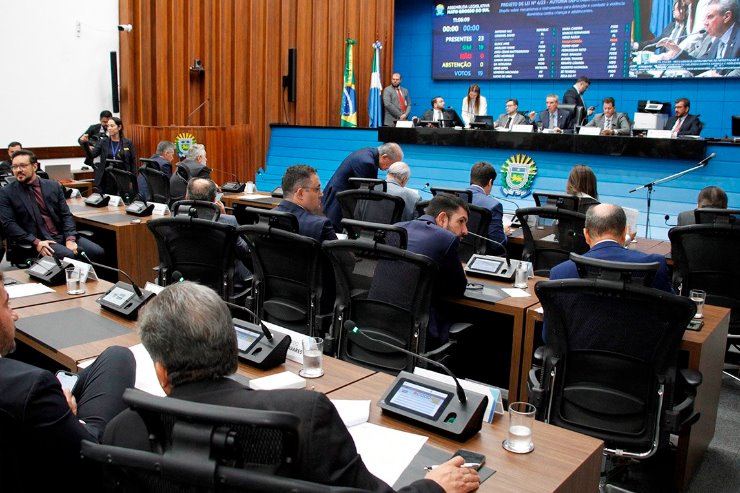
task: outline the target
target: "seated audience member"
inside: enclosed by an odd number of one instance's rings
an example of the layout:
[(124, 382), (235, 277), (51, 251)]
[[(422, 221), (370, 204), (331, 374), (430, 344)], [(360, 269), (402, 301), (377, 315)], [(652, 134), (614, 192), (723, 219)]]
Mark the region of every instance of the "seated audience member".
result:
[(7, 152), (8, 152), (9, 159), (0, 162), (0, 175), (12, 175), (12, 157), (13, 153), (17, 151), (22, 149), (21, 142), (13, 141), (8, 144)]
[(512, 98), (507, 100), (505, 104), (506, 112), (498, 117), (494, 125), (497, 128), (511, 129), (514, 125), (527, 124), (528, 122), (526, 117), (518, 112), (518, 99)]
[(393, 164), (388, 168), (386, 180), (387, 182), (387, 193), (400, 197), (404, 200), (405, 206), (401, 219), (404, 221), (411, 220), (414, 216), (416, 204), (421, 200), (419, 192), (411, 188), (406, 187), (409, 180), (411, 171), (409, 166), (404, 162), (400, 161)]
[(461, 238), (467, 234), (467, 224), (469, 209), (468, 204), (458, 197), (442, 193), (433, 197), (425, 210), (425, 214), (414, 220), (396, 224), (407, 230), (408, 238), (407, 250), (427, 256), (437, 264), (439, 270), (433, 291), (433, 299), (428, 328), (427, 349), (431, 350), (449, 341), (449, 330), (451, 323), (440, 316), (435, 307), (440, 299), (446, 295), (462, 296), (466, 288), (467, 280), (457, 252)]
[[(714, 186), (708, 186), (701, 190), (697, 198), (697, 209), (708, 208), (727, 209), (728, 205), (728, 199), (726, 194), (722, 188)], [(694, 210), (680, 212), (678, 218), (677, 225), (680, 226), (695, 224), (695, 219)]]
[(570, 172), (567, 180), (566, 189), (566, 193), (577, 196), (581, 199), (591, 199), (595, 204), (598, 199), (597, 180), (593, 171), (589, 166), (578, 164), (573, 167)]
[[(573, 119), (570, 111), (559, 109), (559, 97), (555, 94), (551, 94), (546, 97), (546, 103), (547, 109), (541, 112), (538, 117), (538, 125), (544, 130), (549, 130), (555, 133), (562, 133), (573, 129)], [(531, 112), (530, 116), (530, 120), (534, 121), (536, 116), (536, 112)]]
[(171, 201), (174, 202), (184, 199), (188, 182), (192, 178), (205, 178), (210, 179), (211, 173), (211, 169), (206, 166), (207, 162), (206, 151), (205, 146), (201, 144), (193, 144), (188, 150), (185, 159), (177, 164), (177, 169), (172, 175), (170, 179), (170, 193)]
[(478, 116), (487, 115), (487, 101), (485, 97), (480, 94), (480, 85), (473, 83), (469, 87), (467, 96), (462, 99), (462, 119), (465, 127), (469, 127), (470, 122), (474, 121), (475, 117)]
[(680, 98), (675, 101), (674, 110), (674, 116), (668, 119), (664, 127), (665, 130), (671, 130), (672, 136), (677, 137), (688, 135), (698, 136), (701, 131), (701, 122), (696, 116), (689, 114), (690, 108), (690, 101), (686, 98)]
[(631, 126), (628, 116), (624, 113), (616, 112), (615, 101), (613, 97), (605, 97), (602, 102), (603, 113), (596, 114), (592, 120), (588, 122), (585, 126), (590, 127), (596, 127), (601, 129), (600, 135), (622, 135), (629, 136), (631, 133)]
[[(216, 199), (217, 191), (217, 187), (213, 181), (207, 178), (193, 178), (188, 182), (185, 200), (199, 200), (214, 203), (219, 207), (221, 213), (219, 217), (218, 222), (238, 227), (239, 225), (236, 219), (233, 215), (226, 214), (224, 205)], [(246, 289), (249, 280), (252, 276), (249, 270), (245, 267), (245, 262), (251, 262), (251, 257), (247, 243), (241, 236), (237, 236), (234, 266), (234, 291), (240, 292)], [(204, 242), (209, 241), (205, 237)]]
[[(237, 371), (237, 342), (229, 309), (212, 289), (190, 282), (184, 282), (168, 286), (144, 308), (139, 327), (142, 343), (152, 357), (157, 378), (166, 394), (171, 397), (201, 403), (258, 410), (290, 412), (301, 418), (300, 447), (296, 478), (328, 485), (355, 487), (378, 492), (388, 492), (393, 490), (369, 472), (355, 449), (354, 443), (334, 406), (323, 393), (304, 390), (251, 390), (227, 376)], [(426, 478), (413, 483), (403, 491), (472, 491), (480, 485), (477, 472), (459, 467), (464, 461), (457, 457), (427, 474)], [(143, 422), (135, 411), (125, 410), (107, 426), (104, 443), (143, 450), (151, 450), (147, 431)]]
[(320, 242), (327, 240), (337, 240), (335, 231), (329, 219), (322, 214), (322, 206), (321, 202), (322, 194), (320, 181), (316, 169), (307, 165), (293, 165), (288, 168), (283, 176), (281, 185), (285, 197), (275, 209), (276, 211), (287, 212), (297, 217), (300, 235), (310, 237)]
[[(503, 208), (501, 203), (490, 195), (497, 174), (492, 164), (481, 160), (473, 165), (470, 172), (470, 186), (466, 189), (472, 191), (472, 204), (478, 206), (491, 210), (491, 220), (487, 235), (489, 239), (501, 245), (506, 245), (507, 239), (507, 233), (503, 225)], [(487, 253), (492, 254), (500, 254), (505, 247), (494, 244), (488, 243), (487, 248)]]
[[(157, 170), (163, 172), (170, 180), (172, 175), (172, 162), (175, 156), (175, 146), (172, 142), (165, 140), (158, 142), (155, 154), (151, 156), (150, 159), (156, 162), (158, 166)], [(149, 197), (148, 185), (143, 175), (139, 173), (138, 180), (138, 186), (141, 197)]]
[[(445, 109), (445, 102), (443, 98), (438, 96), (431, 100), (431, 109), (425, 111), (423, 115), (422, 120), (429, 122), (437, 122), (438, 126), (443, 127), (447, 127), (462, 126), (462, 122), (457, 114), (457, 112), (451, 109)], [(428, 122), (427, 126), (434, 126), (434, 124)]]
[(86, 238), (78, 238), (74, 220), (65, 199), (63, 188), (58, 182), (37, 177), (37, 159), (33, 152), (22, 149), (14, 153), (12, 168), (15, 181), (0, 189), (0, 219), (6, 237), (12, 241), (32, 244), (39, 255), (46, 256), (54, 254), (60, 257), (75, 257), (82, 249), (92, 261), (104, 262), (104, 250), (100, 246)]
[(378, 169), (386, 170), (394, 163), (403, 159), (403, 151), (397, 143), (385, 143), (376, 148), (364, 148), (354, 152), (344, 159), (331, 178), (324, 189), (322, 199), (322, 206), (325, 214), (332, 224), (336, 232), (342, 232), (341, 222), (342, 216), (341, 207), (336, 197), (337, 193), (350, 189), (349, 178), (371, 178), (376, 179), (378, 175)]
[(74, 478), (74, 491), (95, 491), (99, 485), (93, 483), (92, 473), (80, 457), (80, 443), (83, 439), (99, 442), (109, 421), (126, 408), (121, 397), (125, 389), (134, 385), (136, 372), (133, 354), (126, 348), (115, 346), (108, 348), (88, 367), (82, 370), (73, 389), (63, 389), (57, 379), (51, 372), (8, 357), (15, 349), (15, 322), (19, 317), (9, 305), (9, 298), (4, 286), (0, 285), (0, 459), (0, 473), (3, 491), (54, 491), (59, 489), (61, 478)]

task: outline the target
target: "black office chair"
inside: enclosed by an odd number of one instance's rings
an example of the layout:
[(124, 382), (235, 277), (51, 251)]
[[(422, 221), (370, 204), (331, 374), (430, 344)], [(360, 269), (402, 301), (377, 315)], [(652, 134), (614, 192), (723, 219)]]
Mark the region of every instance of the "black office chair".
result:
[(406, 229), (394, 225), (359, 221), (348, 219), (342, 219), (341, 224), (348, 233), (348, 239), (358, 239), (362, 237), (374, 242), (391, 246), (402, 249), (406, 249), (408, 242), (408, 233)]
[(583, 116), (582, 107), (577, 107), (573, 104), (559, 104), (557, 108), (569, 112), (574, 126), (577, 125), (581, 125), (582, 119), (583, 121)]
[(143, 165), (139, 168), (139, 172), (143, 177), (147, 184), (149, 197), (144, 198), (148, 201), (160, 203), (169, 204), (170, 198), (170, 180), (167, 175), (158, 169), (155, 169), (145, 165)]
[(139, 193), (136, 175), (130, 172), (109, 165), (106, 169), (106, 171), (113, 180), (117, 189), (114, 194), (120, 196), (125, 204), (129, 204), (138, 198)]
[(579, 201), (577, 212), (584, 214), (592, 207), (601, 203), (597, 200), (589, 197), (582, 197)]
[(417, 218), (425, 214), (425, 210), (431, 201), (427, 200), (422, 200), (418, 202), (417, 203), (415, 209), (416, 209), (414, 218)]
[(706, 208), (698, 208), (694, 210), (695, 224), (734, 224), (738, 223), (738, 218), (740, 218), (740, 209), (728, 209)]
[(337, 193), (337, 199), (341, 206), (343, 218), (376, 223), (393, 224), (400, 221), (404, 210), (405, 204), (402, 198), (385, 192), (361, 188), (354, 190), (347, 190)]
[(251, 295), (252, 309), (260, 320), (268, 321), (301, 333), (316, 336), (324, 336), (320, 311), (322, 291), (322, 260), (323, 256), (320, 243), (314, 239), (297, 234), (298, 226), (297, 219), (292, 214), (276, 211), (259, 210), (260, 223), (242, 226), (237, 230), (244, 235), (251, 251), (254, 275)]
[(387, 192), (387, 184), (386, 180), (374, 178), (349, 177), (348, 182), (352, 189), (366, 189), (378, 191), (383, 192)]
[(640, 263), (611, 261), (587, 257), (574, 253), (570, 253), (570, 259), (575, 263), (580, 278), (585, 279), (597, 279), (619, 281), (629, 284), (638, 285), (649, 287), (653, 286), (654, 279), (660, 267), (660, 262)]
[[(211, 287), (226, 301), (233, 301), (245, 293), (234, 293), (234, 263), (237, 232), (234, 226), (210, 220), (179, 216), (181, 217), (160, 218), (148, 222), (147, 225), (155, 237), (160, 261), (158, 279), (159, 284), (164, 286), (174, 282), (179, 282), (179, 277)], [(172, 277), (175, 271), (179, 272), (178, 278)]]
[(298, 470), (300, 442), (300, 419), (292, 413), (227, 407), (153, 396), (140, 390), (128, 389), (124, 393), (124, 401), (139, 414), (149, 434), (150, 449), (144, 450), (131, 449), (120, 446), (102, 445), (84, 439), (81, 446), (83, 458), (100, 463), (104, 472), (103, 486), (110, 491), (125, 492), (220, 492), (225, 491), (294, 492), (347, 491), (293, 478)]
[(435, 350), (427, 352), (426, 342), (433, 285), (437, 270), (436, 264), (428, 257), (361, 238), (357, 240), (340, 240), (324, 242), (322, 248), (333, 264), (337, 290), (332, 328), (333, 335), (338, 341), (337, 358), (379, 371), (395, 374), (403, 370), (412, 371), (415, 365), (415, 358), (371, 341), (359, 334), (348, 332), (343, 325), (346, 320), (351, 320), (369, 336), (438, 360), (443, 360), (453, 353), (456, 337), (463, 325), (454, 326), (450, 331), (451, 340)]
[(731, 308), (731, 313), (725, 358), (727, 375), (740, 381), (738, 377), (740, 366), (740, 304), (740, 285), (737, 280), (740, 275), (740, 224), (723, 223), (690, 225), (671, 228), (668, 233), (671, 244), (671, 254), (677, 278), (680, 282), (680, 293), (686, 297), (693, 288), (703, 290), (707, 293), (706, 304)]
[(684, 330), (697, 309), (689, 299), (666, 293), (657, 289), (598, 279), (570, 279), (536, 283), (535, 291), (543, 307), (547, 337), (542, 368), (533, 368), (528, 375), (529, 401), (536, 406), (539, 420), (604, 440), (606, 455), (635, 459), (647, 459), (668, 443), (668, 434), (684, 431), (700, 418), (693, 410), (696, 389), (701, 383), (701, 374), (694, 370), (677, 370), (678, 354)]
[(472, 191), (465, 189), (448, 188), (438, 187), (431, 187), (430, 191), (434, 197), (435, 196), (440, 193), (444, 193), (456, 196), (461, 199), (468, 204), (472, 204)]
[(172, 204), (171, 211), (173, 217), (190, 217), (214, 221), (218, 221), (220, 214), (220, 209), (216, 203), (199, 200), (181, 200)]
[(492, 214), (490, 209), (470, 204), (469, 205), (469, 212), (467, 225), (468, 231), (474, 233), (477, 237), (471, 234), (463, 237), (460, 242), (458, 249), (458, 254), (461, 262), (467, 262), (473, 254), (480, 254), (503, 255), (507, 252), (503, 245), (498, 245), (487, 240)]
[(575, 212), (547, 206), (545, 207), (521, 208), (516, 211), (516, 216), (522, 227), (524, 242), (522, 260), (533, 262), (533, 267), (536, 275), (548, 277), (550, 269), (563, 261), (568, 260), (571, 252), (582, 254), (589, 250), (583, 232), (585, 221), (585, 215)]

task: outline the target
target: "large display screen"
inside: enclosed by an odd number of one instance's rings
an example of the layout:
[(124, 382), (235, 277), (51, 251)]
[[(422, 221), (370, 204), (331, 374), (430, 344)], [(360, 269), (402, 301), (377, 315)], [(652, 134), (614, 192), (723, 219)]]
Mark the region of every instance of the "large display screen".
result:
[(433, 79), (483, 80), (498, 79), (574, 79), (584, 75), (594, 79), (659, 78), (672, 77), (740, 77), (740, 23), (736, 22), (739, 0), (655, 0), (648, 2), (633, 0), (538, 0), (508, 1), (484, 2), (456, 1), (434, 4), (433, 41)]

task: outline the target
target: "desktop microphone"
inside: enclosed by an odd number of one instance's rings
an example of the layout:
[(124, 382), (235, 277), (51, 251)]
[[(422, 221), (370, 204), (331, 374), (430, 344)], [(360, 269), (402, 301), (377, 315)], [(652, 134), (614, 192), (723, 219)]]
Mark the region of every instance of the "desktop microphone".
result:
[(511, 200), (502, 197), (498, 197), (491, 194), (489, 194), (489, 197), (493, 198), (500, 201), (504, 201), (514, 205), (515, 207), (515, 211), (519, 209), (519, 205), (515, 202)]
[[(27, 272), (30, 277), (35, 279), (48, 286), (56, 286), (66, 284), (66, 277), (65, 268), (54, 252), (52, 255), (43, 257), (39, 259), (28, 261), (29, 268)], [(54, 262), (49, 261), (50, 257)]]
[(709, 163), (707, 162), (715, 157), (716, 157), (716, 153), (713, 152), (698, 163), (697, 166), (703, 166), (707, 164)]
[[(278, 332), (271, 332), (264, 323), (255, 324), (238, 318), (233, 318), (232, 322), (237, 335), (238, 357), (247, 364), (256, 368), (267, 370), (276, 367), (285, 363), (288, 350), (292, 340), (289, 335)], [(229, 308), (245, 312), (254, 320), (258, 320), (257, 316), (248, 308), (224, 301)]]
[(467, 401), (467, 397), (457, 378), (446, 366), (439, 362), (395, 345), (379, 339), (374, 338), (368, 335), (355, 325), (354, 321), (347, 319), (344, 324), (344, 329), (350, 334), (358, 334), (371, 341), (398, 351), (432, 364), (441, 368), (453, 379), (455, 383), (458, 400), (464, 405)]
[(221, 169), (211, 169), (211, 172), (215, 171), (232, 176), (237, 181), (233, 182), (227, 182), (222, 185), (221, 188), (222, 191), (230, 193), (239, 193), (244, 192), (247, 183), (241, 183), (237, 175), (228, 171)]
[(504, 244), (501, 243), (495, 240), (493, 240), (487, 237), (482, 236), (472, 232), (468, 231), (467, 235), (468, 234), (487, 241), (495, 244), (499, 246), (503, 249), (507, 263), (507, 265), (510, 269), (511, 265), (511, 261), (507, 250)]
[(91, 265), (119, 273), (128, 279), (132, 283), (129, 284), (119, 281), (105, 293), (96, 300), (104, 309), (118, 314), (129, 319), (136, 319), (138, 314), (138, 310), (156, 294), (146, 290), (141, 290), (130, 276), (122, 270), (115, 267), (109, 266), (92, 261), (83, 250), (79, 250), (81, 256)]
[(666, 226), (672, 227), (677, 226), (677, 222), (676, 224), (669, 224), (668, 221), (670, 217), (667, 213), (664, 217), (664, 221)]
[(427, 193), (431, 193), (430, 184), (430, 182), (426, 182), (423, 188), (421, 188), (415, 189), (421, 192)]

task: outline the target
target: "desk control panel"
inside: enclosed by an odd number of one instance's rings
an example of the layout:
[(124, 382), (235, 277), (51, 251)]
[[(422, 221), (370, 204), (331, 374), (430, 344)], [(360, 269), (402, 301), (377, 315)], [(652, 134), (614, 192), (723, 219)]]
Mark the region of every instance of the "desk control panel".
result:
[(517, 266), (520, 262), (517, 260), (512, 260), (501, 257), (477, 254), (473, 254), (469, 260), (465, 268), (466, 273), (495, 279), (508, 281), (513, 280)]

